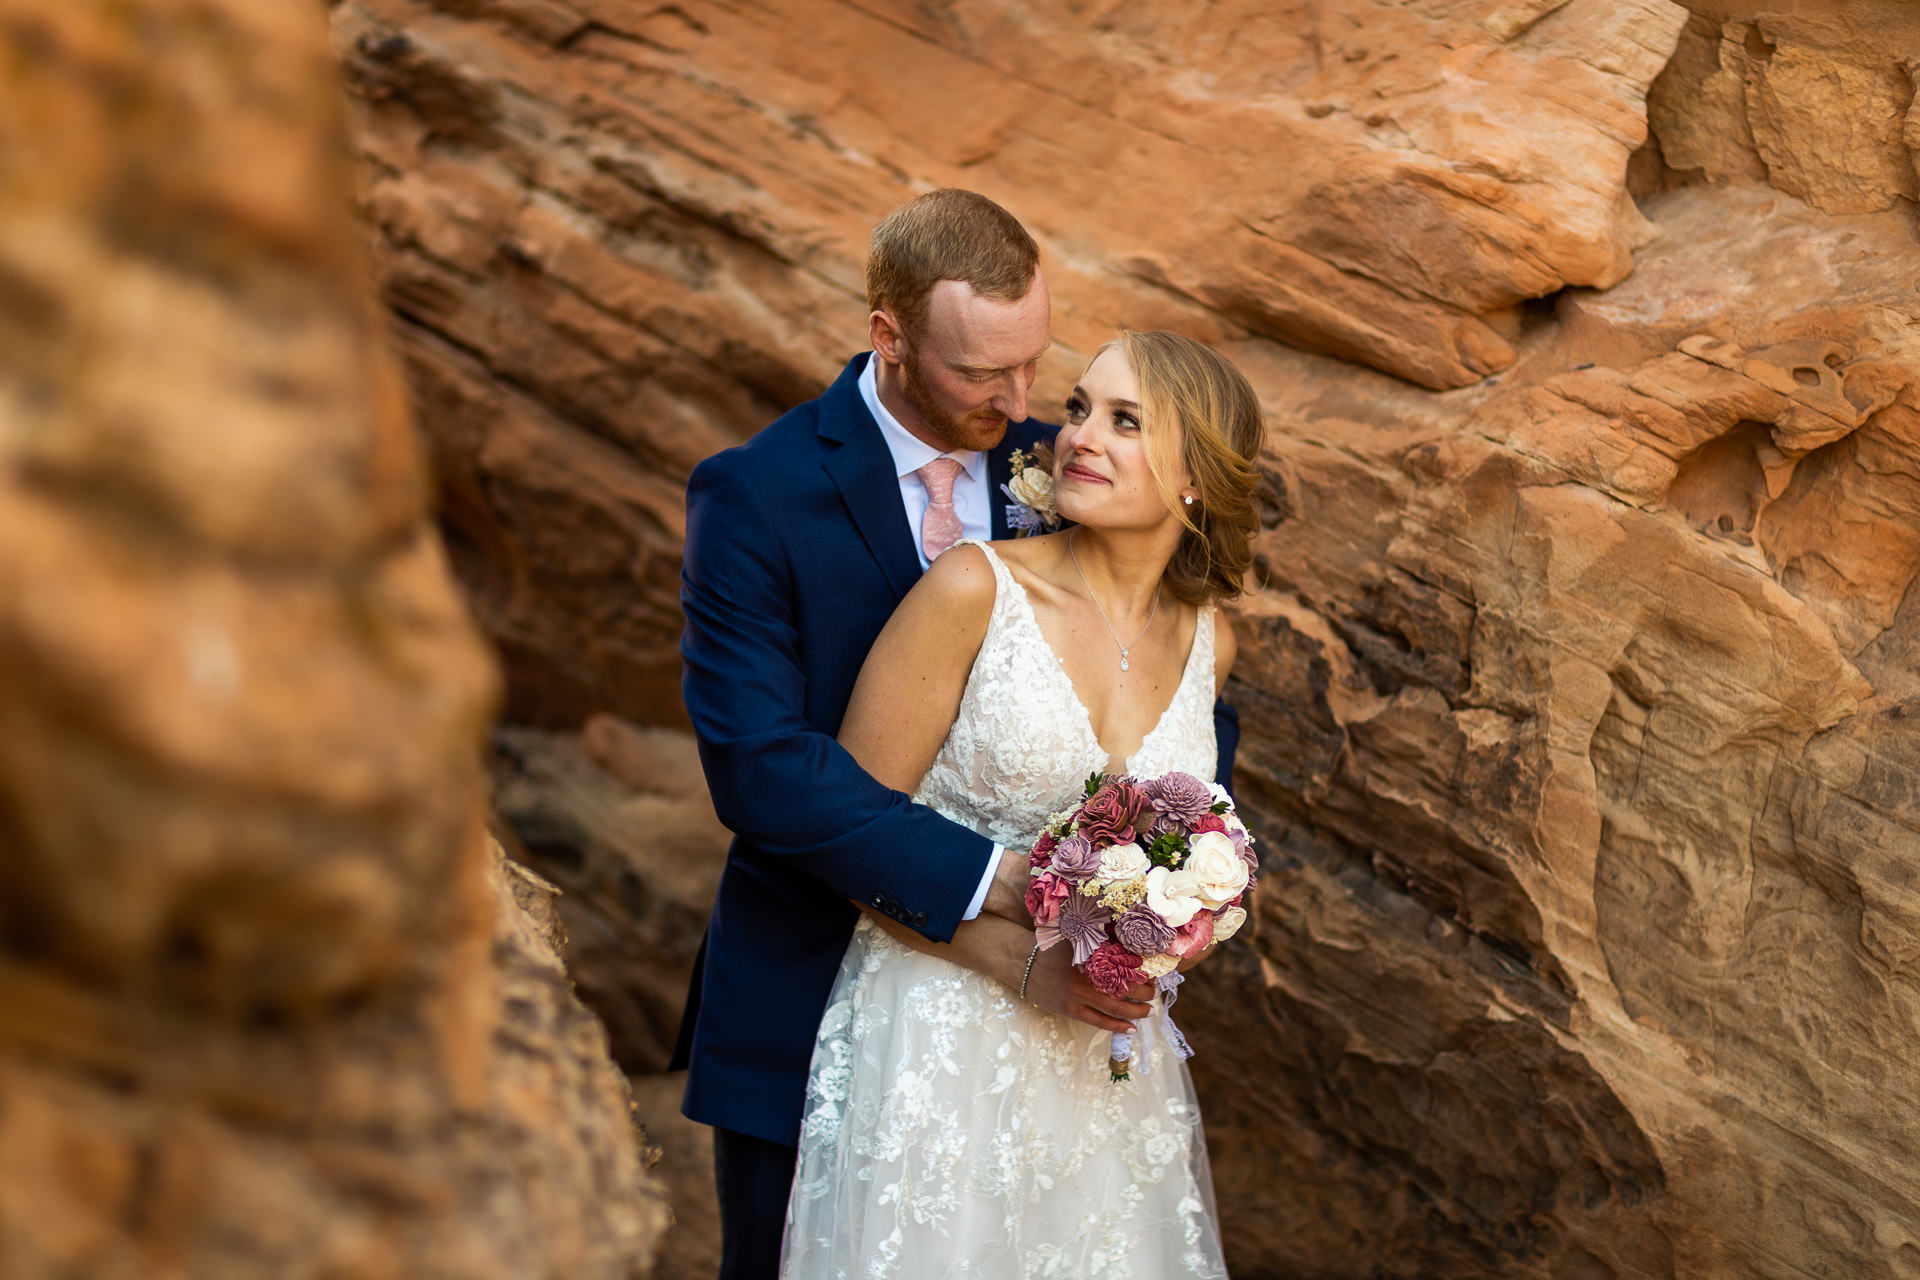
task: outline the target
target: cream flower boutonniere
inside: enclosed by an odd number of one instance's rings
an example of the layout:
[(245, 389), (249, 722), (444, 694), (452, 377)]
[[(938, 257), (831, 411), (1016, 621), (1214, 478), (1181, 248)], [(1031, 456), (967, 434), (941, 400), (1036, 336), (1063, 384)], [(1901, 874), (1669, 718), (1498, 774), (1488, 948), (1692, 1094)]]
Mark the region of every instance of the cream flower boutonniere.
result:
[(1031, 454), (1017, 448), (1010, 457), (1012, 480), (1000, 488), (1010, 501), (1006, 513), (1008, 526), (1023, 537), (1057, 529), (1062, 522), (1055, 508), (1051, 450), (1042, 444)]

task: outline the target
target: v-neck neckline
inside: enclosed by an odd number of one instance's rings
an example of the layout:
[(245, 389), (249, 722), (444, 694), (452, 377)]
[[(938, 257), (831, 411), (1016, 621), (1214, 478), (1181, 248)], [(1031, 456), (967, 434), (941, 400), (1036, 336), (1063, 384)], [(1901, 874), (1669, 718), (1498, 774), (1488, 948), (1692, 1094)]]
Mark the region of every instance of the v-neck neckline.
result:
[[(983, 542), (978, 544), (999, 567), (1015, 592), (1017, 604), (1042, 645), (1054, 660), (1050, 666), (1063, 682), (1080, 715), (1088, 739), (1102, 755), (1102, 772), (1106, 772), (1115, 754), (1101, 742), (1093, 726), (1090, 712), (1065, 668), (1064, 660), (1048, 639), (1039, 623), (1027, 590), (1003, 559)], [(1133, 752), (1121, 761), (1121, 773), (1132, 773), (1132, 763), (1144, 753), (1148, 744), (1163, 728), (1191, 677), (1200, 637), (1201, 616), (1196, 614), (1194, 631), (1178, 682), (1168, 702)]]

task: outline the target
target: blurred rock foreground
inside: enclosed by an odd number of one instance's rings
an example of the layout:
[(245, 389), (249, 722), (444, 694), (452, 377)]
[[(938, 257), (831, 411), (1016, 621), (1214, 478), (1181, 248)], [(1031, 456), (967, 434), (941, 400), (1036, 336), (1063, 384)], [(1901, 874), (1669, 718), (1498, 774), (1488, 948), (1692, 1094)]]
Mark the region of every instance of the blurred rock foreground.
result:
[[(1919, 9), (1898, 0), (1372, 3), (631, 5), (614, 0), (12, 1), (0, 22), (0, 996), (0, 1277), (638, 1276), (711, 1274), (713, 1229), (703, 1133), (677, 1122), (665, 1056), (725, 840), (704, 800), (676, 698), (681, 485), (690, 466), (824, 387), (864, 333), (859, 267), (871, 222), (921, 188), (965, 184), (1006, 202), (1042, 239), (1059, 337), (1036, 392), (1050, 405), (1115, 326), (1175, 327), (1223, 345), (1256, 382), (1274, 422), (1256, 585), (1239, 609), (1243, 801), (1270, 853), (1257, 919), (1184, 1000), (1234, 1273), (1244, 1277), (1920, 1277), (1920, 840), (1920, 242)], [(622, 1065), (672, 1186), (649, 1180)], [(516, 859), (491, 851), (489, 807)], [(365, 226), (348, 216), (357, 162)]]
[[(506, 667), (508, 722), (494, 754), (503, 802), (536, 867), (571, 884), (580, 970), (633, 1070), (653, 1070), (665, 1025), (661, 973), (687, 951), (685, 856), (618, 829), (673, 789), (593, 762), (591, 717), (673, 727), (681, 484), (691, 464), (820, 390), (861, 342), (864, 236), (881, 213), (930, 185), (964, 184), (1003, 200), (1042, 240), (1059, 339), (1035, 393), (1057, 404), (1087, 355), (1118, 326), (1171, 326), (1224, 345), (1256, 381), (1274, 422), (1257, 589), (1241, 606), (1242, 794), (1272, 853), (1257, 924), (1185, 1001), (1236, 1276), (1920, 1277), (1920, 988), (1916, 987), (1920, 672), (1920, 255), (1915, 224), (1919, 8), (1889, 0), (1762, 6), (1743, 0), (1467, 0), (1463, 3), (935, 4), (629, 5), (606, 0), (340, 0), (332, 24), (350, 79), (380, 269), (434, 460), (453, 563)], [(675, 840), (718, 839), (690, 806)]]
[(643, 1277), (668, 1222), (601, 1025), (575, 997), (556, 948), (550, 888), (503, 859), (487, 834), (483, 739), (497, 700), (496, 674), (461, 602), (430, 519), (427, 474), (352, 210), (339, 78), (318, 7), (228, 0), (14, 0), (0, 14), (0, 681), (0, 1276), (13, 1280), (373, 1280), (391, 1277)]

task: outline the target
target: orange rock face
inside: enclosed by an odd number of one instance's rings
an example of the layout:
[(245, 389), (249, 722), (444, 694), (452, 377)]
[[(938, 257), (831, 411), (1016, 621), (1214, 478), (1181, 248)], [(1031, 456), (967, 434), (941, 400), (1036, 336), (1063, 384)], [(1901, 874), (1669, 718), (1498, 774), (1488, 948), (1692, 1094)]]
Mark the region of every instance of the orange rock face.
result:
[(274, 3), (78, 4), (26, 0), (0, 25), (0, 598), (0, 1249), (6, 1277), (635, 1276), (664, 1226), (659, 1194), (642, 1176), (623, 1083), (530, 909), (547, 909), (489, 849), (480, 750), (498, 679), (460, 600), (429, 517), (427, 476), (351, 209), (338, 76), (319, 13)]
[(510, 718), (572, 731), (595, 711), (672, 724), (678, 488), (690, 464), (822, 388), (864, 333), (860, 265), (871, 222), (919, 189), (964, 184), (999, 198), (1037, 233), (1056, 300), (1056, 339), (1036, 394), (1049, 404), (1115, 326), (1175, 327), (1224, 345), (1256, 381), (1273, 421), (1256, 588), (1239, 607), (1243, 797), (1270, 850), (1256, 921), (1185, 998), (1235, 1274), (1306, 1276), (1900, 1276), (1920, 1274), (1920, 1129), (1897, 1100), (1915, 1092), (1914, 827), (1920, 700), (1920, 286), (1913, 67), (1920, 15), (1896, 2), (1756, 8), (1736, 0), (1251, 6), (684, 4), (647, 13), (601, 0), (342, 0), (333, 25), (351, 74), (382, 269), (435, 453), (457, 565), (508, 665)]

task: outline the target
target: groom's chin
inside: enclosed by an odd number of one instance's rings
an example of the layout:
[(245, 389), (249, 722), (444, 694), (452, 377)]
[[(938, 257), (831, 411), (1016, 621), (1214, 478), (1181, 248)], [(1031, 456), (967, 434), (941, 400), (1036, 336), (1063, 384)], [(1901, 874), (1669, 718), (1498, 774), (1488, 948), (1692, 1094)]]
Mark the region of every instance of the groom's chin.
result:
[(1010, 421), (1002, 415), (995, 415), (989, 418), (971, 417), (964, 422), (965, 438), (963, 442), (967, 448), (987, 452), (997, 447), (1005, 437)]

